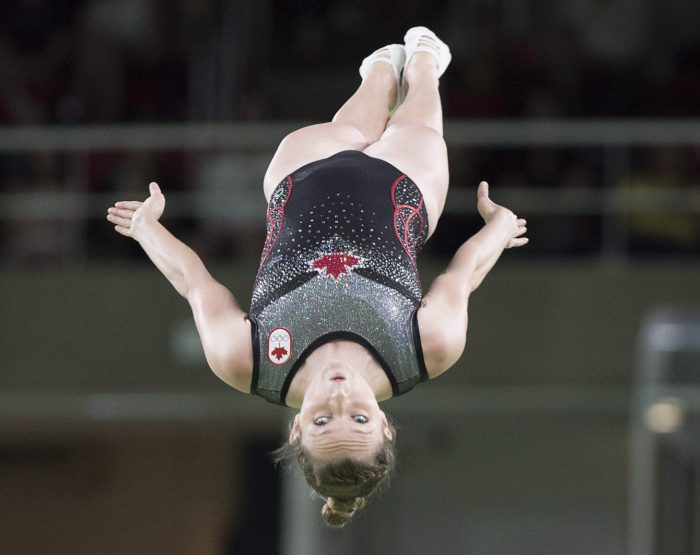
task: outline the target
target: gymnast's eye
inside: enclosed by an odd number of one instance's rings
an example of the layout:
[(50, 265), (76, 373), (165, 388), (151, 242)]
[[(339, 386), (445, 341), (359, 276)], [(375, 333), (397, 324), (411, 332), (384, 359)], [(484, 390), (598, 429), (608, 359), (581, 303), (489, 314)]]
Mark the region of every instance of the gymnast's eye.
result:
[(322, 426), (327, 424), (330, 419), (328, 416), (321, 416), (314, 419), (314, 424), (318, 426)]
[(362, 415), (355, 415), (353, 418), (355, 422), (363, 424), (368, 423), (369, 419), (366, 416)]

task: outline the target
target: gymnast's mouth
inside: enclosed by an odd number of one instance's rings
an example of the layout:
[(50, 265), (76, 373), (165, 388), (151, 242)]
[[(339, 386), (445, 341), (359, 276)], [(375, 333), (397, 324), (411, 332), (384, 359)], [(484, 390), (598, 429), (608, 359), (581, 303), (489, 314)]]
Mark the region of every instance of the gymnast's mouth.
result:
[(344, 375), (340, 374), (335, 374), (331, 379), (331, 381), (336, 381), (336, 382), (345, 380), (346, 378)]

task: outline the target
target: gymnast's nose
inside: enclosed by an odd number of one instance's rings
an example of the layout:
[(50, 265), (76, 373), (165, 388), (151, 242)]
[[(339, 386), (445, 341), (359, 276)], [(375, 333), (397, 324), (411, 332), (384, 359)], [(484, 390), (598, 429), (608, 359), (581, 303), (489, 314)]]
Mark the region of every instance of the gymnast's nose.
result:
[(330, 401), (333, 402), (338, 403), (348, 398), (348, 392), (346, 388), (339, 384), (330, 394)]

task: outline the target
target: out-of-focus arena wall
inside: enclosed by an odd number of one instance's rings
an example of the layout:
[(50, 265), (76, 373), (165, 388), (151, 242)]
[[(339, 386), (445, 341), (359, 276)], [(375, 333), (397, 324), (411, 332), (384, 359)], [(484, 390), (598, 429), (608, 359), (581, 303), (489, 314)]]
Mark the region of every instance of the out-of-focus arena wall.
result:
[[(0, 539), (14, 554), (41, 551), (50, 542), (58, 552), (85, 553), (161, 552), (176, 553), (221, 553), (224, 545), (256, 545), (246, 530), (259, 530), (260, 522), (250, 523), (251, 499), (277, 511), (279, 491), (258, 491), (250, 466), (265, 466), (265, 457), (281, 434), (290, 413), (230, 390), (208, 371), (192, 338), (187, 306), (151, 267), (106, 265), (91, 268), (38, 273), (5, 271), (0, 277), (3, 332), (0, 346), (2, 434), (0, 477), (4, 498)], [(385, 405), (399, 425), (399, 471), (392, 487), (346, 530), (313, 532), (321, 519), (313, 521), (309, 535), (326, 533), (326, 545), (388, 553), (425, 553), (432, 545), (452, 554), (468, 546), (477, 553), (507, 552), (516, 545), (519, 553), (621, 553), (625, 546), (628, 439), (627, 403), (637, 335), (643, 316), (657, 304), (700, 303), (697, 262), (612, 266), (600, 263), (504, 261), (471, 301), (468, 349), (457, 367), (439, 379)], [(254, 266), (215, 266), (214, 274), (235, 291), (249, 292)], [(286, 524), (279, 531), (289, 547), (303, 533)], [(440, 269), (436, 261), (423, 260), (426, 283)], [(255, 462), (246, 454), (257, 440), (260, 459)]]
[[(103, 265), (98, 268), (35, 272), (7, 271), (0, 275), (1, 325), (5, 331), (0, 337), (0, 386), (3, 391), (27, 391), (37, 387), (49, 391), (105, 391), (203, 389), (209, 391), (225, 391), (225, 386), (208, 370), (196, 338), (187, 303), (178, 296), (154, 268), (128, 265)], [(441, 377), (435, 384), (581, 384), (628, 385), (633, 366), (634, 346), (640, 322), (647, 311), (661, 304), (700, 303), (699, 264), (691, 261), (640, 262), (611, 266), (597, 262), (509, 261), (505, 259), (471, 299), (468, 346), (459, 366)], [(249, 263), (214, 267), (213, 274), (235, 292), (243, 306), (247, 306), (256, 268)], [(444, 262), (424, 260), (422, 274), (428, 284)], [(32, 299), (32, 310), (27, 310), (26, 300)]]

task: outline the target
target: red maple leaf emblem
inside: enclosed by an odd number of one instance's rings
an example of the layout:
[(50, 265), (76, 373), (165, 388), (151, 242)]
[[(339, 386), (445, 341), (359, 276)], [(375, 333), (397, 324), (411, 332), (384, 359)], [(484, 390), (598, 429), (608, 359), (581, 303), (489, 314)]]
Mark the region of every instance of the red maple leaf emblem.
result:
[(288, 351), (284, 348), (285, 347), (279, 346), (277, 347), (271, 351), (271, 355), (277, 358), (277, 360), (281, 360), (284, 356), (288, 354)]
[(358, 257), (348, 253), (334, 253), (327, 254), (313, 261), (311, 265), (312, 269), (317, 270), (327, 277), (331, 276), (337, 280), (341, 274), (348, 274), (350, 269), (361, 264), (362, 260)]

